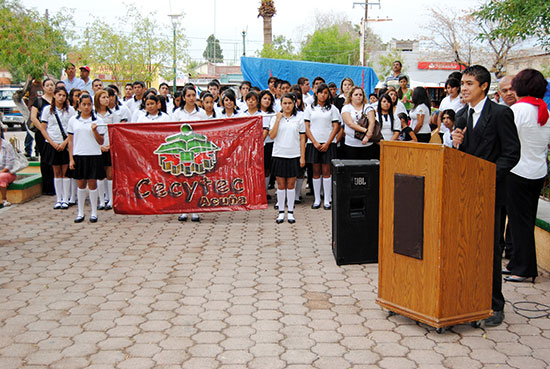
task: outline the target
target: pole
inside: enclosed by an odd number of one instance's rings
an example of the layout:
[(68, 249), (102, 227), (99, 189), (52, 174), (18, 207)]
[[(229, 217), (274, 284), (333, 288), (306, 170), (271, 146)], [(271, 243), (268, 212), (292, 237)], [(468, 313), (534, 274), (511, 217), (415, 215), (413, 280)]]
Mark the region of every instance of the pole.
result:
[(173, 95), (171, 96), (175, 96), (177, 88), (176, 84), (177, 78), (176, 56), (176, 24), (174, 21), (173, 26), (173, 70), (174, 74), (173, 85)]
[(243, 56), (246, 56), (246, 48), (245, 50), (246, 46), (245, 45), (246, 31), (243, 30), (242, 32), (243, 44)]
[(362, 44), (363, 50), (362, 65), (365, 66), (367, 65), (366, 41), (367, 37), (367, 33), (368, 15), (368, 0), (365, 0), (365, 10), (363, 26), (363, 37)]

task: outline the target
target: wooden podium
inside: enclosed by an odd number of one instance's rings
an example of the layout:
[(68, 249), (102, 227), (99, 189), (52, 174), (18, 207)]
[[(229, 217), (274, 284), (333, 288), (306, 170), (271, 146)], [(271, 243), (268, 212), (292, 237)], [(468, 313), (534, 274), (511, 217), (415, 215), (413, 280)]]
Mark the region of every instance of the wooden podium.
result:
[(435, 327), (440, 332), (444, 327), (486, 319), (492, 315), (491, 306), (496, 168), (494, 164), (451, 148), (435, 144), (428, 144), (384, 141), (381, 145), (379, 231), (379, 282), (377, 303), (388, 310)]

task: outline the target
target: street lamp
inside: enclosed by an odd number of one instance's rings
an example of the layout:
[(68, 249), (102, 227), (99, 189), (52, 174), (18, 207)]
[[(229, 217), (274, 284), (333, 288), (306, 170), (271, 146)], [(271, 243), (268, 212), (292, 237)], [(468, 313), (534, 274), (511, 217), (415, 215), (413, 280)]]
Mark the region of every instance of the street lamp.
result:
[(176, 60), (176, 30), (178, 22), (178, 19), (183, 15), (181, 14), (170, 14), (168, 15), (171, 19), (171, 20), (173, 27), (173, 70), (174, 74), (173, 87), (173, 95), (171, 96), (175, 96), (176, 90), (176, 79), (177, 75)]

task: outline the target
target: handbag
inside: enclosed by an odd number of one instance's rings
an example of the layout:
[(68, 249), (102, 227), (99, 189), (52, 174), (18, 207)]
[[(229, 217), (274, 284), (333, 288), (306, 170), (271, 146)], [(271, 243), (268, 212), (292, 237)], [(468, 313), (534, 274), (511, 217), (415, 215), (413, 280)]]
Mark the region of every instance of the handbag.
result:
[[(380, 122), (376, 119), (375, 123), (372, 136), (368, 142), (376, 143), (380, 142), (383, 138), (381, 132), (381, 126)], [(364, 128), (368, 128), (368, 118), (363, 109), (362, 114), (357, 123), (359, 125)], [(363, 140), (367, 132), (354, 131), (354, 137), (359, 140)]]
[[(33, 123), (30, 114), (26, 124), (27, 131), (28, 130), (32, 132), (35, 133), (38, 131), (37, 127), (35, 127)], [(38, 97), (38, 105), (37, 110), (38, 108), (38, 114), (40, 114), (42, 109), (43, 104), (43, 100), (42, 97)], [(40, 119), (40, 117), (37, 118)]]
[(18, 150), (14, 148), (15, 160), (14, 166), (11, 172), (13, 174), (15, 174), (23, 169), (25, 169), (29, 164), (27, 159), (23, 153)]

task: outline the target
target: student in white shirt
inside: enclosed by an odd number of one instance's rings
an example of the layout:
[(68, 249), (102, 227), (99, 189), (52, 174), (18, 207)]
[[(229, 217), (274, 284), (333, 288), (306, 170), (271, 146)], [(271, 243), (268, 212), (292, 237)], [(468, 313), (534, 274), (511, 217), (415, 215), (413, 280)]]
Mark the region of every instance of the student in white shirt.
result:
[(68, 143), (68, 138), (67, 131), (69, 119), (75, 114), (75, 110), (68, 104), (67, 93), (65, 87), (58, 87), (54, 91), (51, 105), (45, 107), (42, 111), (40, 119), (42, 124), (38, 127), (42, 133), (46, 141), (44, 148), (42, 161), (52, 166), (54, 177), (54, 186), (56, 194), (56, 202), (53, 209), (68, 209), (69, 198), (71, 189), (70, 184), (70, 179), (66, 175), (67, 169), (69, 164)]
[(199, 120), (203, 120), (207, 119), (206, 115), (203, 109), (199, 108), (196, 104), (196, 91), (194, 86), (190, 85), (185, 86), (182, 92), (182, 98), (181, 107), (175, 110), (172, 115), (172, 120), (175, 121), (182, 122)]
[(306, 133), (308, 140), (306, 148), (306, 163), (312, 164), (313, 172), (313, 179), (314, 201), (311, 209), (318, 209), (321, 204), (321, 174), (324, 191), (324, 209), (327, 210), (331, 209), (331, 169), (330, 164), (332, 159), (336, 158), (336, 135), (339, 129), (339, 113), (337, 107), (332, 104), (332, 97), (329, 88), (325, 83), (317, 84), (312, 105), (307, 106), (304, 113), (304, 118)]
[(164, 82), (159, 85), (159, 95), (163, 96), (165, 98), (166, 110), (167, 113), (171, 113), (173, 110), (174, 106), (173, 101), (174, 100), (170, 98), (170, 91), (169, 87), (167, 83)]
[(269, 135), (274, 141), (272, 164), (272, 169), (277, 181), (277, 195), (279, 207), (279, 214), (276, 220), (278, 224), (284, 222), (285, 214), (284, 204), (286, 197), (288, 209), (287, 218), (289, 223), (295, 223), (294, 213), (295, 188), (296, 178), (299, 174), (300, 168), (305, 166), (305, 125), (301, 115), (297, 113), (294, 94), (288, 93), (281, 97), (282, 110), (271, 121)]
[(430, 100), (426, 91), (423, 87), (416, 87), (413, 92), (412, 98), (413, 106), (414, 106), (410, 113), (411, 123), (411, 127), (418, 138), (418, 142), (429, 143), (431, 136), (431, 130), (429, 125), (429, 121), (431, 114), (430, 108), (431, 104)]
[(132, 118), (135, 111), (139, 110), (144, 93), (145, 86), (144, 82), (140, 81), (135, 81), (133, 84), (133, 90), (134, 94), (133, 98), (127, 100), (125, 104), (127, 108), (128, 108), (130, 112), (130, 115)]
[[(375, 122), (375, 116), (374, 109), (367, 102), (366, 96), (362, 88), (358, 86), (352, 87), (342, 110), (342, 118), (345, 124), (344, 129), (345, 136), (344, 145), (344, 155), (346, 159), (359, 159), (363, 160), (376, 159), (378, 151), (376, 145), (369, 141), (373, 133)], [(367, 116), (369, 124), (367, 128), (361, 126), (357, 123), (363, 114)], [(365, 137), (361, 140), (355, 138), (355, 131), (365, 133)]]
[[(454, 78), (450, 78), (445, 82), (445, 87), (447, 95), (441, 102), (439, 108), (438, 125), (440, 134), (450, 133), (446, 126), (441, 124), (443, 119), (442, 112), (448, 109), (452, 109), (455, 113), (459, 111), (464, 105), (460, 97), (460, 81)], [(451, 136), (447, 135), (449, 137)]]
[[(208, 119), (203, 109), (199, 108), (196, 104), (196, 90), (193, 85), (189, 84), (184, 87), (182, 93), (183, 101), (181, 107), (175, 110), (172, 116), (172, 121), (185, 122), (191, 121), (204, 120)], [(200, 218), (199, 214), (193, 212), (191, 221), (195, 222), (199, 222)], [(178, 218), (179, 221), (187, 221), (188, 217), (188, 213), (182, 213)]]
[(235, 93), (230, 89), (226, 89), (223, 93), (221, 97), (222, 107), (223, 107), (221, 111), (220, 118), (227, 118), (236, 117), (240, 116), (240, 110), (238, 106), (237, 106)]
[(101, 147), (106, 129), (102, 120), (97, 118), (92, 111), (92, 97), (86, 93), (80, 96), (80, 113), (70, 119), (68, 126), (67, 132), (69, 136), (69, 152), (70, 162), (69, 167), (74, 170), (74, 177), (77, 181), (78, 187), (77, 195), (78, 199), (78, 214), (74, 221), (78, 223), (82, 222), (85, 218), (84, 213), (84, 207), (86, 196), (86, 187), (88, 187), (91, 210), (90, 222), (94, 223), (98, 221), (97, 214), (97, 204), (98, 200), (97, 189), (97, 179), (105, 178)]
[(139, 122), (143, 123), (152, 122), (158, 122), (156, 123), (165, 122), (170, 122), (171, 120), (170, 116), (166, 113), (161, 110), (161, 104), (160, 100), (161, 96), (156, 96), (151, 94), (147, 96), (145, 103), (145, 114), (141, 115)]
[(247, 95), (250, 91), (252, 87), (252, 86), (251, 82), (247, 81), (243, 81), (240, 85), (239, 87), (239, 91), (241, 96), (239, 100), (238, 98), (237, 105), (241, 111), (243, 111), (247, 109), (246, 97)]
[(207, 91), (203, 91), (200, 96), (201, 96), (204, 111), (207, 119), (213, 119), (217, 118), (217, 114), (214, 107), (215, 104), (213, 95), (209, 92)]
[(407, 110), (404, 104), (398, 99), (398, 95), (397, 91), (394, 87), (390, 86), (388, 88), (386, 93), (391, 97), (393, 104), (394, 108), (394, 113), (396, 116), (400, 113), (404, 113), (407, 114)]
[(390, 95), (385, 94), (380, 97), (377, 106), (377, 112), (376, 116), (381, 125), (381, 132), (384, 140), (397, 140), (398, 137), (401, 130), (400, 120), (397, 114), (394, 113), (394, 106), (393, 101)]
[(126, 106), (120, 103), (118, 99), (117, 92), (114, 88), (115, 86), (111, 87), (107, 87), (105, 90), (108, 94), (109, 100), (109, 104), (108, 106), (115, 116), (113, 119), (114, 123), (124, 122), (128, 122), (130, 119), (129, 115), (130, 113)]
[[(260, 92), (259, 97), (259, 111), (264, 116), (263, 121), (264, 154), (264, 166), (265, 180), (266, 192), (267, 194), (271, 174), (273, 143), (273, 139), (269, 135), (269, 129), (272, 117), (275, 113), (273, 107), (275, 98), (268, 89)], [(267, 196), (268, 200), (272, 197), (268, 194)]]
[(443, 111), (442, 110), (441, 116), (440, 114), (441, 118), (442, 126), (445, 126), (446, 130), (446, 131), (443, 135), (443, 143), (444, 145), (449, 147), (453, 147), (452, 142), (451, 132), (452, 132), (454, 128), (455, 116), (455, 111), (452, 109), (447, 109)]
[[(104, 141), (101, 147), (104, 169), (106, 174), (105, 178), (98, 179), (98, 210), (108, 210), (112, 209), (113, 192), (112, 189), (112, 166), (110, 150), (110, 142), (107, 128), (104, 137)], [(103, 90), (99, 90), (94, 97), (95, 114), (99, 119), (103, 120), (104, 124), (109, 124), (117, 122), (118, 124), (118, 116), (112, 112), (109, 106), (109, 96), (107, 91)]]

